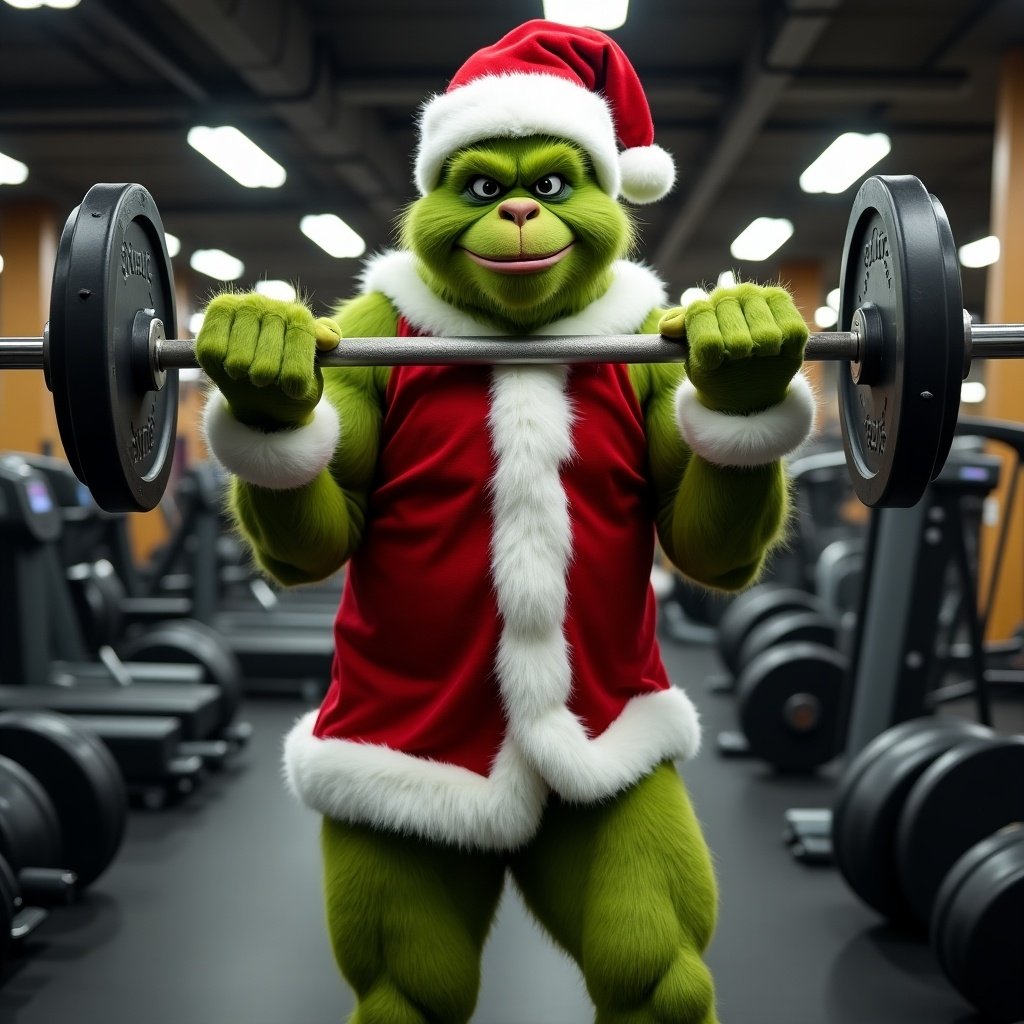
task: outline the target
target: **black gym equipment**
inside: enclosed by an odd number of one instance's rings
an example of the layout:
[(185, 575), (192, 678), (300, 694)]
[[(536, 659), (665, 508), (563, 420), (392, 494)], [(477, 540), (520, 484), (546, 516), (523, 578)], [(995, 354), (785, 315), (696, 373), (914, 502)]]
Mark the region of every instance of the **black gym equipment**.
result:
[(1010, 1024), (1024, 1019), (1024, 986), (1020, 983), (1024, 954), (1024, 827), (1018, 824), (1002, 830), (974, 845), (949, 870), (936, 896), (930, 930), (933, 946), (944, 972), (960, 993), (977, 1007), (984, 1007), (988, 1018), (998, 1024)]
[[(857, 496), (871, 506), (916, 504), (947, 456), (959, 409), (960, 386), (973, 358), (1017, 358), (1024, 352), (1024, 325), (973, 325), (964, 311), (954, 241), (942, 206), (912, 175), (867, 178), (853, 203), (844, 245), (841, 276), (840, 331), (811, 335), (804, 357), (850, 361), (841, 385), (843, 445)], [(177, 368), (197, 365), (193, 343), (164, 337), (175, 333), (173, 280), (160, 217), (153, 199), (141, 185), (94, 185), (67, 220), (60, 240), (53, 278), (50, 319), (42, 337), (0, 339), (0, 369), (43, 369), (53, 395), (62, 440), (72, 466), (101, 506), (112, 511), (154, 508), (169, 477), (177, 411)], [(685, 344), (659, 336), (605, 336), (574, 338), (347, 339), (319, 359), (322, 365), (394, 365), (401, 364), (678, 361), (685, 358)]]
[(746, 667), (764, 653), (785, 643), (799, 642), (810, 642), (834, 648), (839, 638), (838, 626), (827, 614), (817, 608), (806, 610), (794, 610), (772, 615), (749, 631), (740, 648), (737, 664), (741, 677)]
[(832, 816), (832, 841), (835, 860), (848, 884), (864, 901), (898, 925), (929, 929), (942, 967), (956, 987), (992, 1020), (1016, 1022), (1024, 1015), (1024, 992), (1021, 969), (1024, 940), (1020, 913), (1024, 903), (1024, 848), (1019, 827), (1024, 819), (1024, 737), (1000, 737), (981, 725), (950, 718), (927, 718), (901, 723), (874, 739), (854, 758), (843, 778)]
[(123, 839), (126, 824), (127, 792), (119, 769), (107, 747), (81, 723), (64, 716), (42, 710), (0, 713), (0, 754), (26, 769), (41, 785), (54, 809), (62, 838), (59, 863), (73, 871), (81, 888), (92, 885), (113, 861)]
[[(45, 479), (18, 457), (2, 456), (0, 468), (0, 590), (11, 598), (0, 621), (0, 709), (47, 708), (67, 714), (91, 716), (124, 772), (134, 795), (150, 806), (192, 790), (205, 768), (202, 757), (222, 720), (223, 693), (215, 687), (199, 683), (201, 669), (185, 665), (124, 664), (114, 657), (98, 661), (84, 661), (76, 623), (56, 549), (62, 522)], [(166, 681), (138, 683), (140, 677)], [(190, 750), (184, 745), (190, 742), (204, 745)], [(148, 773), (158, 763), (158, 775)], [(136, 774), (145, 765), (147, 774)]]
[(119, 851), (125, 832), (127, 794), (119, 769), (103, 743), (79, 722), (44, 711), (0, 714), (0, 969), (14, 946), (26, 940), (48, 916), (44, 908), (71, 901), (105, 872)]
[[(739, 594), (724, 612), (718, 624), (718, 653), (724, 665), (735, 676), (740, 670), (742, 663), (742, 649), (748, 638), (758, 627), (779, 615), (795, 611), (823, 612), (821, 606), (813, 594), (800, 589), (768, 583), (755, 586)], [(715, 684), (714, 689), (727, 689), (726, 683)]]
[(737, 716), (741, 734), (719, 733), (718, 750), (726, 756), (755, 756), (782, 772), (809, 772), (834, 759), (842, 751), (843, 733), (841, 717), (842, 693), (849, 667), (848, 657), (833, 648), (809, 641), (791, 641), (764, 651), (744, 668), (737, 681), (736, 692)]

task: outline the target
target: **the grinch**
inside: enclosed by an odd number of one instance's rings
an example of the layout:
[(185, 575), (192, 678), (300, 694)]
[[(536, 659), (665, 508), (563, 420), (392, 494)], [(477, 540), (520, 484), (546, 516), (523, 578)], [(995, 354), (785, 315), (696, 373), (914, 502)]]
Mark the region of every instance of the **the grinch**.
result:
[[(402, 246), (367, 263), (362, 294), (340, 306), (334, 320), (318, 320), (303, 306), (230, 293), (211, 302), (198, 343), (199, 360), (215, 385), (205, 418), (211, 447), (232, 474), (231, 510), (261, 567), (286, 586), (316, 580), (349, 566), (335, 629), (337, 657), (321, 708), (298, 721), (285, 742), (285, 769), (291, 790), (321, 815), (328, 930), (340, 969), (357, 994), (357, 1024), (453, 1024), (470, 1020), (478, 996), (481, 951), (508, 873), (536, 918), (579, 965), (601, 1024), (710, 1024), (716, 1020), (713, 984), (702, 957), (716, 922), (716, 887), (708, 850), (675, 763), (699, 748), (699, 720), (685, 692), (668, 679), (659, 654), (649, 577), (655, 538), (682, 573), (713, 588), (734, 589), (750, 584), (785, 528), (789, 497), (781, 459), (809, 433), (814, 408), (799, 370), (807, 331), (786, 291), (749, 285), (716, 292), (682, 310), (667, 310), (663, 285), (649, 268), (625, 260), (634, 245), (631, 218), (621, 201), (653, 202), (674, 183), (671, 157), (654, 144), (650, 114), (634, 70), (615, 43), (599, 32), (531, 21), (472, 58), (422, 112), (415, 178), (421, 196), (402, 217)], [(682, 364), (317, 368), (314, 352), (343, 338), (659, 332), (688, 338), (689, 356)]]

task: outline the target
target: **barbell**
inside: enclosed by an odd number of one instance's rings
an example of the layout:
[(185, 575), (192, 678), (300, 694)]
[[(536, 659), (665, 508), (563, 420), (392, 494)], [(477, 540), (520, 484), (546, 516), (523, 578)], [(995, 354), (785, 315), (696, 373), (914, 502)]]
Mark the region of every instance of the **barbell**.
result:
[[(1024, 357), (1024, 325), (973, 325), (963, 306), (956, 247), (943, 207), (913, 176), (878, 176), (866, 179), (855, 198), (847, 228), (840, 277), (840, 331), (810, 334), (805, 359), (847, 361), (850, 371), (840, 375), (840, 421), (849, 473), (858, 497), (870, 507), (915, 505), (948, 456), (959, 409), (961, 382), (975, 359)], [(160, 215), (150, 193), (139, 184), (96, 184), (69, 217), (61, 235), (53, 275), (49, 321), (40, 338), (0, 338), (0, 369), (42, 369), (53, 399), (60, 436), (69, 462), (101, 507), (110, 511), (150, 510), (159, 502), (170, 473), (176, 429), (178, 393), (177, 369), (198, 366), (193, 342), (166, 337), (175, 333), (175, 291)], [(518, 364), (600, 362), (632, 363), (682, 361), (686, 343), (653, 335), (530, 337), (349, 338), (317, 358), (322, 366), (367, 365)]]

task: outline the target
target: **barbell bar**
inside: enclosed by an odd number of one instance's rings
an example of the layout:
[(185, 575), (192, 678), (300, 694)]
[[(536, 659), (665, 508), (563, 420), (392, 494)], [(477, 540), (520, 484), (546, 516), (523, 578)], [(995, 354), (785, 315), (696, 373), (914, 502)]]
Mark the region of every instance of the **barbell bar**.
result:
[[(424, 365), (520, 365), (598, 363), (659, 363), (684, 361), (688, 354), (685, 339), (669, 339), (659, 335), (610, 335), (496, 336), (474, 336), (410, 338), (345, 338), (336, 348), (316, 353), (316, 362), (323, 367)], [(965, 339), (973, 360), (1024, 358), (1024, 324), (994, 325), (965, 323)], [(854, 329), (846, 332), (810, 332), (804, 355), (805, 361), (860, 361), (864, 337), (855, 320)], [(194, 339), (166, 339), (162, 320), (151, 318), (153, 368), (158, 371), (199, 368)], [(45, 370), (46, 333), (42, 337), (0, 338), (0, 370)]]
[[(964, 309), (955, 244), (942, 206), (912, 175), (867, 178), (854, 201), (845, 239), (840, 280), (840, 331), (811, 333), (804, 358), (849, 362), (849, 372), (840, 376), (841, 427), (850, 476), (858, 496), (869, 506), (915, 504), (946, 460), (959, 408), (961, 383), (974, 359), (1024, 358), (1024, 325), (973, 325)], [(151, 196), (141, 185), (100, 184), (92, 187), (64, 226), (55, 263), (49, 321), (41, 337), (0, 339), (0, 369), (42, 369), (52, 394), (60, 434), (69, 462), (102, 507), (110, 511), (149, 510), (159, 502), (170, 472), (177, 411), (177, 369), (198, 366), (193, 341), (166, 337), (175, 333), (174, 287), (160, 216)], [(526, 337), (349, 338), (317, 358), (322, 366), (670, 362), (686, 359), (685, 343), (652, 334)]]

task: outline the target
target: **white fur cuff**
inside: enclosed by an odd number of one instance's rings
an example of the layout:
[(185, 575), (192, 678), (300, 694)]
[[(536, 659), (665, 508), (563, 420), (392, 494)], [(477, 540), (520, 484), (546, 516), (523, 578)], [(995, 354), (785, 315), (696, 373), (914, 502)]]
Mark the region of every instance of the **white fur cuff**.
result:
[(234, 417), (221, 395), (215, 391), (208, 400), (204, 411), (203, 426), (206, 440), (210, 449), (229, 472), (254, 485), (275, 490), (296, 489), (309, 483), (330, 463), (340, 436), (340, 423), (336, 409), (323, 397), (315, 407), (313, 419), (305, 426), (274, 432), (266, 432), (244, 425)]
[(813, 429), (815, 416), (815, 401), (810, 385), (802, 374), (797, 374), (791, 382), (789, 390), (783, 401), (761, 412), (747, 415), (726, 414), (712, 410), (702, 404), (692, 383), (684, 381), (679, 388), (676, 397), (676, 418), (683, 438), (695, 454), (712, 464), (730, 467), (753, 467), (774, 461), (793, 451), (806, 439)]

